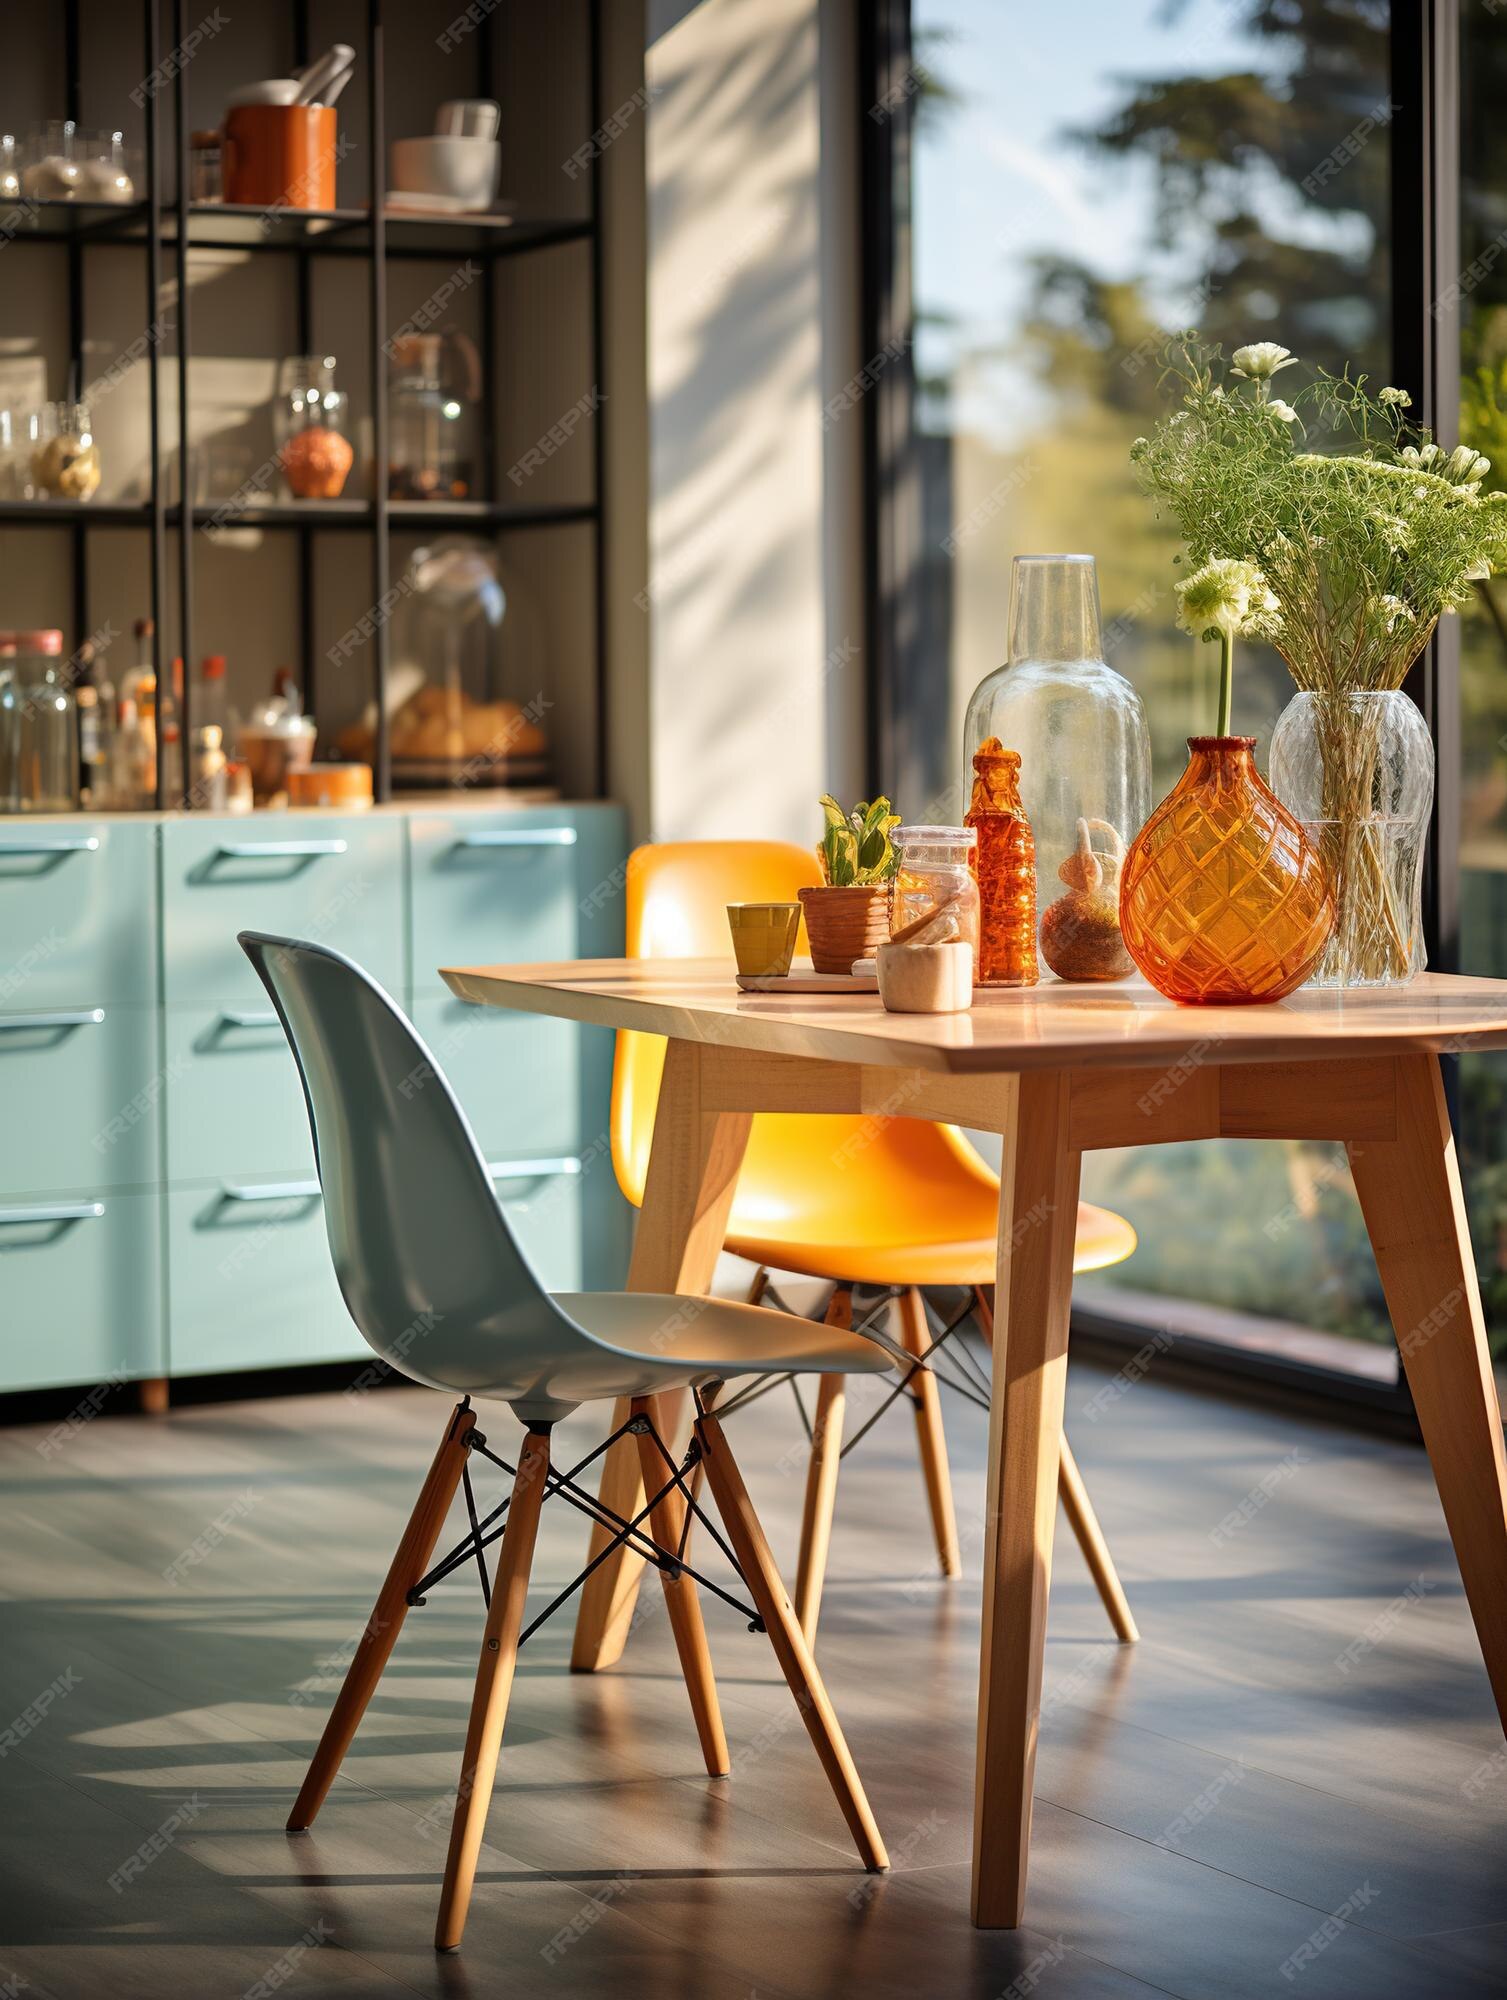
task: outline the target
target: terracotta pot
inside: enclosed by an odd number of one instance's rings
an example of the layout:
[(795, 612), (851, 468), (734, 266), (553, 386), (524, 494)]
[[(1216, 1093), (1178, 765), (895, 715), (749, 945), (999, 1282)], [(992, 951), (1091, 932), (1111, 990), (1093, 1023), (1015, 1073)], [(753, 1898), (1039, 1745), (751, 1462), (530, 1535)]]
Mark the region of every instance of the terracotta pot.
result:
[(870, 886), (801, 888), (798, 893), (805, 917), (813, 967), (818, 974), (847, 973), (855, 960), (875, 957), (879, 945), (889, 940), (891, 925), (891, 884), (885, 883)]

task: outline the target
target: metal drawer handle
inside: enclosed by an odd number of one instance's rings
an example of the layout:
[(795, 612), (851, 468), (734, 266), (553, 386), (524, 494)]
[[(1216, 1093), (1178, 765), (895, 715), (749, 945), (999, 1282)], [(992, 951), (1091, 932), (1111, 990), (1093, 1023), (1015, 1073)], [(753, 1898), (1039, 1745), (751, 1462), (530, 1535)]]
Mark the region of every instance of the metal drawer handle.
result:
[(0, 1226), (64, 1222), (100, 1218), (106, 1213), (105, 1204), (97, 1200), (46, 1205), (0, 1208)]
[(218, 857), (228, 859), (302, 858), (344, 854), (348, 851), (348, 843), (342, 839), (310, 839), (261, 842), (222, 842), (217, 849)]
[(290, 1181), (253, 1186), (242, 1184), (222, 1183), (221, 1192), (225, 1199), (235, 1202), (255, 1202), (312, 1198), (321, 1195), (321, 1184), (316, 1178), (310, 1180)]
[(253, 1010), (225, 1009), (220, 1012), (220, 1021), (231, 1028), (247, 1030), (277, 1028), (281, 1026), (280, 1019), (274, 1010)]
[(0, 1015), (0, 1031), (59, 1029), (102, 1024), (106, 1017), (103, 1008), (60, 1010), (28, 1014)]
[(493, 1180), (537, 1178), (578, 1175), (583, 1171), (580, 1159), (574, 1156), (559, 1156), (516, 1160), (488, 1161), (487, 1170)]
[(38, 857), (63, 853), (97, 851), (101, 843), (97, 836), (58, 836), (21, 842), (0, 842), (0, 859), (7, 856)]
[(477, 831), (465, 834), (456, 843), (459, 847), (474, 849), (524, 847), (566, 847), (576, 845), (578, 837), (577, 830), (572, 827), (553, 827), (503, 830)]

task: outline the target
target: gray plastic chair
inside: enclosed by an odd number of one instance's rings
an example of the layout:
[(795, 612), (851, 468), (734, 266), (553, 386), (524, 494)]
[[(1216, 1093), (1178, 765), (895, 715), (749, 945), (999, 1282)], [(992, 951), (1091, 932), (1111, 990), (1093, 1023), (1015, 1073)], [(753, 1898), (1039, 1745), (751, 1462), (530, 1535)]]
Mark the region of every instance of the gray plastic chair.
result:
[[(890, 1358), (864, 1337), (749, 1304), (672, 1295), (547, 1293), (515, 1239), (467, 1120), (434, 1058), (393, 1000), (350, 959), (322, 945), (246, 931), (239, 940), (271, 997), (294, 1052), (308, 1108), (332, 1257), (346, 1306), (371, 1348), (397, 1371), (432, 1388), (461, 1393), (288, 1822), (290, 1832), (312, 1826), (383, 1671), (408, 1608), (439, 1578), (474, 1560), (481, 1572), (488, 1613), (446, 1866), (435, 1945), (458, 1948), (483, 1836), (518, 1647), (540, 1507), (551, 1494), (568, 1499), (658, 1568), (708, 1772), (725, 1776), (730, 1766), (695, 1583), (729, 1596), (684, 1560), (688, 1507), (728, 1553), (753, 1602), (750, 1621), (767, 1632), (866, 1867), (886, 1868), (885, 1850), (828, 1699), (711, 1402), (723, 1381), (772, 1372), (879, 1373)], [(630, 1431), (636, 1436), (651, 1500), (632, 1522), (622, 1521), (575, 1483), (620, 1431), (567, 1473), (550, 1464), (550, 1428), (583, 1402), (631, 1397)], [(516, 1469), (491, 1450), (474, 1424), (473, 1395), (509, 1403), (526, 1428)], [(698, 1411), (686, 1464), (677, 1466), (656, 1426), (658, 1392), (692, 1389)], [(473, 1452), (515, 1474), (510, 1498), (484, 1520), (477, 1519), (467, 1460)], [(426, 1575), (453, 1496), (464, 1483), (472, 1532)], [(724, 1523), (726, 1542), (700, 1508), (685, 1473), (699, 1461)], [(500, 1535), (501, 1549), (489, 1589), (483, 1549)]]

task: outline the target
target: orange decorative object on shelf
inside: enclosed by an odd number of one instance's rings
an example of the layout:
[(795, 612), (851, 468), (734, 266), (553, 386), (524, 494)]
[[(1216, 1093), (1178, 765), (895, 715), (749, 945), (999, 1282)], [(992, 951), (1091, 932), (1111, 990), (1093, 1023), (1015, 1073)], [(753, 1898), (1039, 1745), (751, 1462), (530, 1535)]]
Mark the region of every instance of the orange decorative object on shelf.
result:
[(1318, 963), (1334, 923), (1334, 905), (1326, 870), (1299, 823), (1278, 801), (1254, 767), (1255, 738), (1197, 737), (1189, 739), (1190, 760), (1182, 778), (1133, 841), (1122, 874), (1120, 913), (1125, 946), (1148, 981), (1167, 997), (1184, 1003), (1235, 1004), (1278, 1000), (1302, 985)]
[(973, 755), (974, 783), (965, 825), (975, 828), (978, 842), (971, 860), (980, 892), (980, 946), (976, 985), (1015, 987), (1037, 984), (1035, 847), (1031, 829), (1022, 805), (1019, 783), (1021, 759), (1018, 753), (1004, 748), (998, 737), (989, 737)]

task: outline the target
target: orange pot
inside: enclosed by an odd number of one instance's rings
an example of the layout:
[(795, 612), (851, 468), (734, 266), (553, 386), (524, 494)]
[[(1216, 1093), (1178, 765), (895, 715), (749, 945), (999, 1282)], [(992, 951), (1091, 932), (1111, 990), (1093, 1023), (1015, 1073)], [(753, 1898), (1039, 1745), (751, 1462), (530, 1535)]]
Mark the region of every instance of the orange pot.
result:
[(337, 116), (335, 106), (246, 105), (231, 109), (226, 118), (223, 149), (224, 198), (227, 203), (268, 209), (331, 210), (336, 206), (336, 162)]
[(891, 884), (865, 886), (803, 887), (797, 892), (804, 911), (813, 967), (818, 974), (846, 974), (855, 960), (875, 957), (879, 945), (889, 939), (891, 927)]

